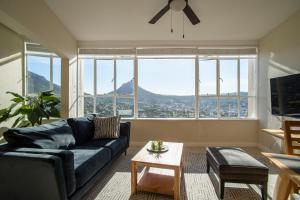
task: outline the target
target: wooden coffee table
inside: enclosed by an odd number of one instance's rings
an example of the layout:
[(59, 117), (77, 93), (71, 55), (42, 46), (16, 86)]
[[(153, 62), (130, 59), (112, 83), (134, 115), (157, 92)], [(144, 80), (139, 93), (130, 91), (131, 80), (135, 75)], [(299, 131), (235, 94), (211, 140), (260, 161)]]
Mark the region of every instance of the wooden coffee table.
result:
[[(151, 145), (151, 142), (148, 142), (131, 160), (131, 190), (133, 195), (138, 191), (142, 191), (151, 192), (168, 195), (173, 195), (175, 200), (180, 200), (180, 188), (182, 168), (182, 159), (183, 143), (164, 142), (164, 145), (167, 145), (169, 149), (167, 152), (156, 154), (158, 153), (152, 153), (147, 150), (147, 147)], [(137, 166), (142, 166), (144, 167), (139, 177), (137, 174)]]

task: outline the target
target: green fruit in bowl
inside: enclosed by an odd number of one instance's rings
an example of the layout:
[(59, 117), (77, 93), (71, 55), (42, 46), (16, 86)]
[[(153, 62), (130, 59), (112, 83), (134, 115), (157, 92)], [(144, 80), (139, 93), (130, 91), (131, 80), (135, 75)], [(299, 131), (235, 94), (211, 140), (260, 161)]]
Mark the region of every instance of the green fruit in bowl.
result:
[(157, 141), (152, 141), (151, 144), (151, 149), (155, 151), (160, 151), (161, 150), (163, 145), (163, 141), (159, 140)]
[(151, 144), (151, 148), (152, 150), (156, 150), (156, 146), (155, 141), (152, 141)]

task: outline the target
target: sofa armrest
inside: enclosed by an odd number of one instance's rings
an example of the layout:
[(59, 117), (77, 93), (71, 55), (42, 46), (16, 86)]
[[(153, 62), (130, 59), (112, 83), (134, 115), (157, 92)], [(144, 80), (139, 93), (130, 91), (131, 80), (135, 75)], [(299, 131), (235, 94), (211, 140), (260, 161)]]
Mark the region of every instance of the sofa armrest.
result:
[(62, 163), (60, 158), (56, 156), (52, 155), (40, 154), (36, 154), (17, 152), (0, 152), (0, 175), (1, 185), (0, 189), (1, 199), (28, 199), (63, 200), (67, 199), (64, 178), (62, 168)]
[(74, 153), (68, 150), (54, 149), (48, 149), (28, 148), (17, 148), (12, 150), (15, 152), (19, 152), (37, 154), (43, 154), (52, 155), (56, 156), (60, 158), (62, 162), (62, 166), (64, 174), (65, 182), (66, 187), (68, 196), (70, 196), (76, 189), (76, 180), (74, 166)]
[(127, 147), (129, 147), (130, 137), (130, 133), (131, 123), (129, 122), (121, 122), (120, 125), (120, 136), (126, 136), (127, 138)]

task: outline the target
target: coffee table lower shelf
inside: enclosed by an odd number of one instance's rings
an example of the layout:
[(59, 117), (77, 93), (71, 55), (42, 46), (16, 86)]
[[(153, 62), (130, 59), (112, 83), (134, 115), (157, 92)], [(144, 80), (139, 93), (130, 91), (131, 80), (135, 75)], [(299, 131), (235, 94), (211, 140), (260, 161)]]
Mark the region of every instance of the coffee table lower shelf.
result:
[(174, 170), (149, 167), (144, 167), (144, 168), (139, 176), (137, 184), (137, 191), (143, 191), (157, 193), (165, 195), (169, 195), (173, 196), (174, 194)]

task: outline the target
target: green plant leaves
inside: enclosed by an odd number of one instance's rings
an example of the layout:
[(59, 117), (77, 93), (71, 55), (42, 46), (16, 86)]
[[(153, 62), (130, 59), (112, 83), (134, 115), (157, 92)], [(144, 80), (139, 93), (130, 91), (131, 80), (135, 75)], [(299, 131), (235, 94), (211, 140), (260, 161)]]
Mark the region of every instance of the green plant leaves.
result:
[(5, 93), (13, 95), (14, 97), (19, 98), (24, 100), (24, 97), (18, 94), (13, 92), (8, 91)]
[(12, 104), (8, 107), (0, 110), (0, 123), (14, 117), (17, 117), (12, 126), (13, 127), (24, 127), (32, 125), (33, 126), (37, 124), (40, 125), (43, 119), (50, 119), (50, 117), (60, 117), (60, 113), (56, 106), (60, 104), (60, 99), (54, 96), (53, 91), (45, 91), (40, 93), (36, 96), (26, 96), (24, 97), (16, 93), (12, 92), (7, 92), (7, 94), (11, 94), (13, 97), (11, 100)]

